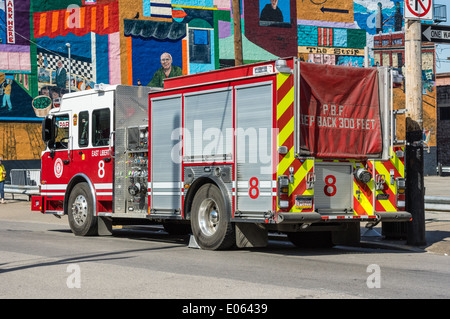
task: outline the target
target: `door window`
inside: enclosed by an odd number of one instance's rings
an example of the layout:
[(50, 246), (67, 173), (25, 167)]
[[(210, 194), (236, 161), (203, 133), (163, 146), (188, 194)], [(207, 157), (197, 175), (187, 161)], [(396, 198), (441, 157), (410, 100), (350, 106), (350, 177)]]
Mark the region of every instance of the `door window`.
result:
[(92, 133), (93, 131), (92, 142), (93, 146), (109, 146), (110, 124), (110, 109), (102, 109), (101, 110), (97, 110), (92, 113)]
[(78, 135), (78, 139), (79, 147), (87, 147), (89, 143), (89, 115), (88, 111), (84, 111), (79, 113), (79, 118)]

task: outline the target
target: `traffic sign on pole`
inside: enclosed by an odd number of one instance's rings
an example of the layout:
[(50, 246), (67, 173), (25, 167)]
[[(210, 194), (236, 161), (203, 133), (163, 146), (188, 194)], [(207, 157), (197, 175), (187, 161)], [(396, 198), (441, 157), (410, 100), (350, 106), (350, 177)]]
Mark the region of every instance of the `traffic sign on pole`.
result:
[(418, 20), (433, 20), (433, 0), (404, 0), (404, 15), (405, 19)]
[(427, 24), (422, 24), (421, 27), (421, 38), (422, 42), (445, 43), (450, 44), (450, 26), (431, 25)]

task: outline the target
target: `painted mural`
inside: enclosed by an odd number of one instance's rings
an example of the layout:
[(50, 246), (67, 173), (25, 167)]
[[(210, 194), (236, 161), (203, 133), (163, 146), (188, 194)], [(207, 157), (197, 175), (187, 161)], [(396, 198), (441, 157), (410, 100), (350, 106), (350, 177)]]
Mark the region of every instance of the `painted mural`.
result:
[[(234, 40), (232, 0), (0, 0), (0, 134), (6, 134), (20, 123), (27, 123), (28, 134), (23, 137), (34, 141), (30, 148), (43, 148), (42, 143), (33, 137), (39, 133), (41, 119), (53, 107), (57, 107), (62, 95), (68, 92), (90, 89), (97, 83), (159, 86), (163, 77), (207, 71), (234, 66)], [(385, 35), (403, 34), (403, 0), (241, 0), (241, 18), (244, 63), (275, 59), (279, 57), (296, 56), (307, 62), (360, 67), (364, 66), (364, 48), (369, 47), (370, 65), (390, 65), (402, 71), (404, 63), (403, 42), (386, 42)], [(435, 109), (434, 54), (427, 52), (423, 68), (424, 92), (427, 117), (426, 138), (430, 146), (435, 145), (436, 120)], [(1, 157), (13, 159), (37, 159), (40, 153), (29, 150), (20, 155), (0, 144)], [(403, 107), (404, 92), (399, 87), (396, 100)], [(165, 73), (169, 64), (171, 68), (170, 73)]]

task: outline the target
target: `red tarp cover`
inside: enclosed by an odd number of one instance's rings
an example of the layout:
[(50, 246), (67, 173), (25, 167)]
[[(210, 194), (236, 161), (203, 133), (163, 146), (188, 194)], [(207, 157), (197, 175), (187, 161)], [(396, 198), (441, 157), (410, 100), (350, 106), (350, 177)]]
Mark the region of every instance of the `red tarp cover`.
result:
[(380, 117), (377, 70), (372, 68), (340, 67), (301, 62), (300, 71), (301, 76), (300, 85), (300, 137), (301, 155), (312, 156), (323, 158), (336, 158), (363, 159), (380, 156), (382, 151), (382, 135)]

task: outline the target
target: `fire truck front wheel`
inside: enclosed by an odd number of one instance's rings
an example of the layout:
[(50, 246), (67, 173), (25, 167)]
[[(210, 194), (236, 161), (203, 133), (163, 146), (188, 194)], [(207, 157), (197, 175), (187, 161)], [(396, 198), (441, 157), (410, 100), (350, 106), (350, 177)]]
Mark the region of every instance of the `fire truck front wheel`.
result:
[(75, 185), (71, 192), (69, 197), (68, 208), (68, 214), (69, 224), (72, 231), (75, 235), (80, 236), (91, 236), (97, 234), (97, 217), (93, 213), (93, 201), (88, 184), (83, 182)]
[(191, 224), (192, 232), (199, 246), (204, 249), (212, 250), (227, 249), (235, 245), (235, 232), (234, 224), (230, 222), (231, 212), (227, 210), (224, 198), (218, 187), (212, 184), (204, 184), (195, 194), (192, 206), (191, 215)]

